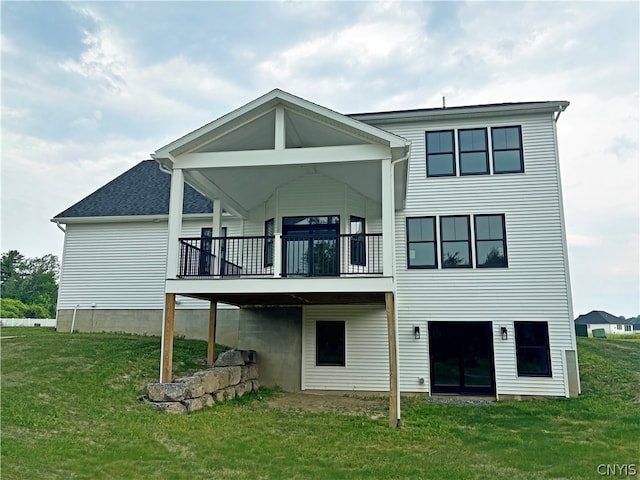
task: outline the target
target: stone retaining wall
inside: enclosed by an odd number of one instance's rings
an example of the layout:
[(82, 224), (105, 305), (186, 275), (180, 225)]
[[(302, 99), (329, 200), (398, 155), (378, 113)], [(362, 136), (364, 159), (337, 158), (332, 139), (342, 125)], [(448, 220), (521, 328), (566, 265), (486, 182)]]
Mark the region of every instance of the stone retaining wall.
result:
[(152, 408), (170, 413), (184, 413), (198, 410), (206, 406), (211, 406), (216, 403), (242, 396), (246, 393), (257, 390), (259, 386), (256, 352), (252, 350), (231, 350), (218, 355), (213, 368), (197, 372), (189, 376), (175, 379), (170, 383), (149, 383), (148, 388), (148, 398)]

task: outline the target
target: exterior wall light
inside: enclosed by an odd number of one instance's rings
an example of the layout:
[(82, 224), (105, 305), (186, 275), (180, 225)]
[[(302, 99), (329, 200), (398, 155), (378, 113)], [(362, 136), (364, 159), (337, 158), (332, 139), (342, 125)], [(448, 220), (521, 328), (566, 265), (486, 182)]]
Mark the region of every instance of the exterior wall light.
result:
[(420, 327), (416, 325), (414, 325), (414, 336), (416, 340), (419, 340), (421, 337), (420, 331)]
[(507, 340), (508, 338), (508, 332), (506, 327), (502, 327), (500, 328), (501, 336), (502, 340)]

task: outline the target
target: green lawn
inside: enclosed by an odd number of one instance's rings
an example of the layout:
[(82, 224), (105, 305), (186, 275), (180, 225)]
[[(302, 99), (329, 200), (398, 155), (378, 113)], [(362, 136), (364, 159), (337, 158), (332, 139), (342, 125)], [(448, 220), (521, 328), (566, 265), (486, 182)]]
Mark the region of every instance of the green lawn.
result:
[[(149, 406), (136, 400), (148, 382), (157, 379), (160, 350), (159, 338), (100, 334), (66, 334), (43, 328), (2, 328), (2, 336), (18, 336), (1, 340), (1, 479), (81, 478), (94, 479), (179, 479), (382, 478), (478, 479), (601, 478), (596, 468), (601, 464), (635, 464), (640, 471), (640, 339), (579, 339), (583, 395), (576, 399), (495, 403), (487, 406), (443, 405), (416, 399), (403, 401), (403, 429), (388, 429), (388, 419), (271, 409), (261, 398), (271, 395), (268, 391), (186, 415), (176, 416), (153, 411)], [(206, 355), (206, 343), (176, 339), (174, 353), (176, 370), (192, 370)]]

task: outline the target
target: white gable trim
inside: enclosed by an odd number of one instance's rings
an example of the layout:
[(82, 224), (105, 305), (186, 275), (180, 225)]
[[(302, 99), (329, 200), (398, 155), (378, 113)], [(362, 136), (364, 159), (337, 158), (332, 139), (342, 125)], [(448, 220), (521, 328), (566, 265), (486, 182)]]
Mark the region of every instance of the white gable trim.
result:
[[(236, 120), (240, 120), (244, 116), (250, 115), (252, 120), (273, 108), (280, 103), (297, 110), (305, 110), (324, 117), (332, 121), (355, 129), (382, 140), (390, 148), (402, 148), (403, 152), (409, 146), (409, 142), (403, 138), (346, 116), (278, 89), (276, 89), (202, 127), (161, 148), (151, 155), (153, 159), (172, 159), (172, 155), (182, 147)], [(240, 121), (241, 125), (247, 122)]]

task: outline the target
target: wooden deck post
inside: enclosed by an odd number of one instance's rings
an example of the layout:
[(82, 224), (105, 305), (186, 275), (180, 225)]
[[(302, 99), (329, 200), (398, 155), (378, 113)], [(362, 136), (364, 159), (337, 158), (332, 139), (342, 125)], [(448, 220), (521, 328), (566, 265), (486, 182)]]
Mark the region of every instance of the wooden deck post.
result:
[(165, 311), (162, 340), (161, 377), (161, 383), (171, 383), (172, 375), (173, 339), (174, 335), (175, 311), (175, 293), (165, 293)]
[(385, 303), (387, 322), (388, 336), (389, 358), (389, 424), (390, 428), (396, 428), (400, 426), (400, 401), (398, 393), (398, 368), (396, 342), (396, 326), (395, 313), (394, 296), (393, 292), (385, 292)]
[(216, 325), (217, 305), (217, 301), (213, 300), (210, 302), (209, 317), (208, 342), (207, 357), (207, 366), (213, 366), (215, 359), (215, 339)]

